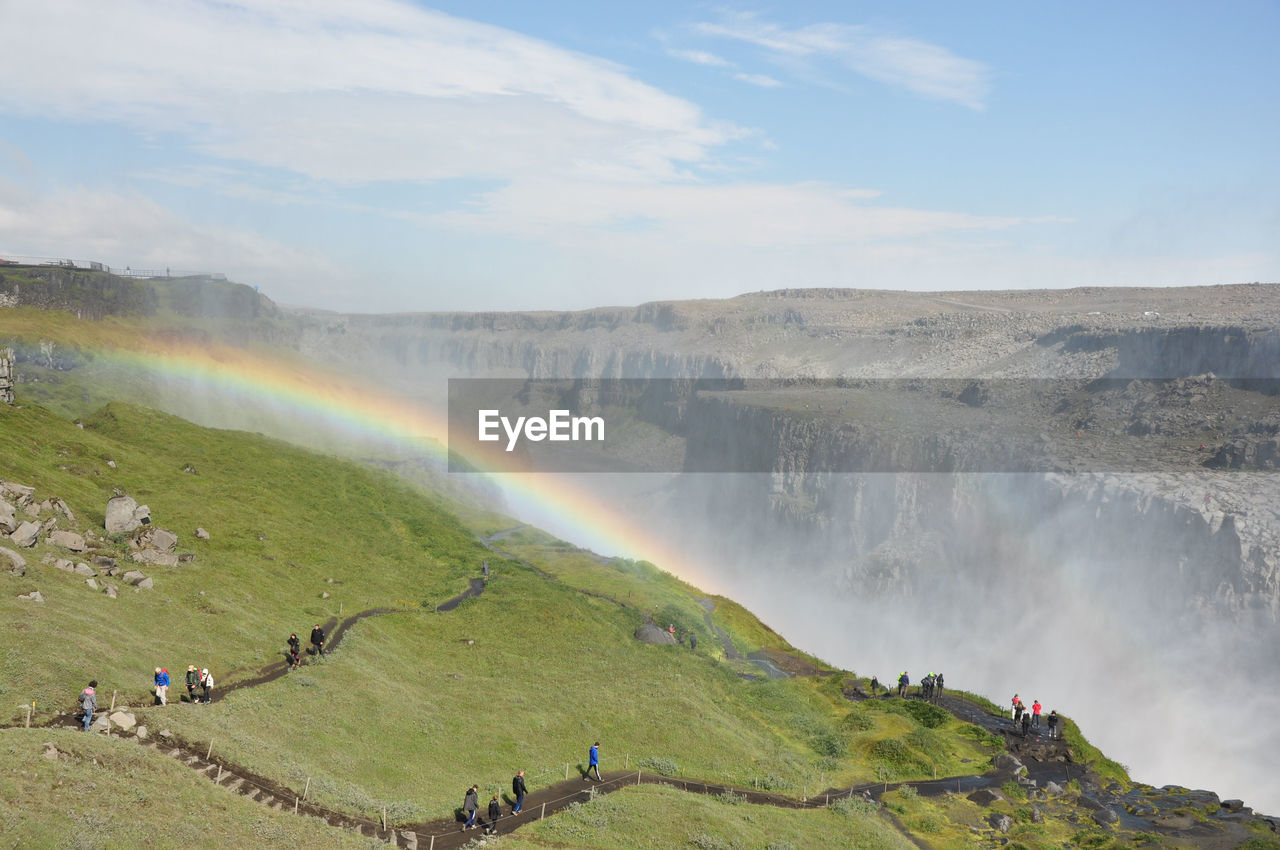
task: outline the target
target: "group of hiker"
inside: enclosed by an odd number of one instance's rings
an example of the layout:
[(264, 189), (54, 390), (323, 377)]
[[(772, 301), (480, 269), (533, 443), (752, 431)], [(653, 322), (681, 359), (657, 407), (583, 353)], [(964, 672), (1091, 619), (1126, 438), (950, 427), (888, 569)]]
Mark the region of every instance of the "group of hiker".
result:
[[(1038, 699), (1034, 700), (1029, 710), (1016, 692), (1011, 701), (1013, 722), (1015, 731), (1020, 730), (1023, 737), (1028, 737), (1032, 728), (1039, 728), (1041, 724), (1042, 705)], [(1046, 719), (1050, 739), (1058, 739), (1059, 714), (1054, 710), (1049, 713)]]
[[(920, 682), (919, 698), (929, 701), (935, 701), (942, 696), (944, 685), (944, 674), (931, 672)], [(909, 693), (910, 679), (909, 673), (904, 670), (900, 674), (897, 680), (897, 697), (906, 699)], [(886, 697), (890, 692), (889, 687), (881, 684), (877, 675), (872, 675), (869, 685), (873, 699), (878, 696), (879, 689), (883, 687)]]
[[(499, 794), (493, 794), (487, 806), (488, 823), (477, 823), (480, 808), (479, 795), (479, 784), (474, 784), (465, 792), (462, 810), (465, 819), (462, 827), (463, 831), (483, 825), (486, 834), (496, 834), (498, 821), (502, 815)], [(512, 779), (512, 797), (514, 801), (510, 809), (510, 815), (517, 815), (522, 811), (524, 800), (528, 792), (524, 770), (520, 770)], [(588, 765), (583, 777), (584, 781), (591, 781), (591, 774), (594, 770), (596, 781), (602, 781), (599, 766), (599, 754), (600, 742), (596, 741), (588, 750)]]
[[(295, 669), (301, 666), (301, 642), (296, 633), (291, 633), (287, 643), (289, 647), (287, 654), (290, 669)], [(310, 636), (310, 642), (313, 648), (313, 653), (318, 656), (325, 656), (325, 641), (326, 637), (324, 631), (319, 624), (315, 624)]]
[[(185, 681), (188, 702), (208, 704), (211, 700), (211, 693), (214, 686), (214, 679), (207, 667), (198, 669), (192, 663), (186, 672)], [(171, 681), (169, 671), (162, 667), (156, 667), (153, 680), (154, 686), (155, 704), (162, 706), (167, 705), (167, 696)]]

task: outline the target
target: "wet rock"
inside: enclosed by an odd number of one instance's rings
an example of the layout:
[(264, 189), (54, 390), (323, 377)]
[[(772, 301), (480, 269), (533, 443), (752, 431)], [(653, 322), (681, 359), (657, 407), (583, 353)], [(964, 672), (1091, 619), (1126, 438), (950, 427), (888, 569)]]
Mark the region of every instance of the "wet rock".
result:
[(992, 758), (992, 764), (993, 768), (1000, 771), (1016, 772), (1021, 769), (1024, 765), (1019, 759), (1012, 755), (1007, 753), (1001, 753)]
[(975, 791), (967, 796), (968, 800), (982, 806), (988, 806), (994, 803), (1005, 799), (1003, 795), (993, 789), (987, 788), (983, 788)]
[(1013, 824), (1013, 819), (1007, 815), (996, 813), (988, 816), (987, 821), (992, 827), (1002, 834), (1007, 833)]
[(50, 532), (46, 542), (75, 552), (83, 552), (86, 548), (86, 544), (84, 538), (79, 534), (68, 531), (57, 530)]
[(10, 574), (21, 577), (25, 575), (26, 571), (26, 561), (19, 553), (6, 547), (0, 547), (0, 566), (8, 561)]
[(43, 603), (44, 599), (41, 593), (37, 590), (34, 590), (29, 593), (24, 595), (19, 595), (17, 598), (24, 600)]
[(9, 537), (15, 545), (24, 548), (30, 548), (36, 544), (40, 528), (40, 524), (30, 521), (23, 521), (18, 527)]
[(202, 527), (197, 527), (194, 532), (197, 539), (205, 540), (209, 540), (210, 536), (209, 532)]

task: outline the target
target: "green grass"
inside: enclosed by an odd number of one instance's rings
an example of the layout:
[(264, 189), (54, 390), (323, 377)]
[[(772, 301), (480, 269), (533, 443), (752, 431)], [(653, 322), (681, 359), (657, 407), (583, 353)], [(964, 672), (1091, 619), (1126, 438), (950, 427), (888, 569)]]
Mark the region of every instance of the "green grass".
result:
[(501, 850), (534, 850), (538, 848), (615, 848), (621, 850), (688, 847), (709, 850), (720, 848), (777, 848), (854, 847), (870, 850), (905, 850), (914, 846), (871, 809), (855, 805), (805, 811), (775, 808), (688, 794), (669, 788), (645, 785), (620, 791), (579, 806), (500, 839)]
[[(29, 848), (109, 848), (269, 847), (386, 848), (386, 844), (329, 827), (317, 819), (275, 811), (225, 790), (214, 788), (211, 782), (155, 750), (147, 750), (129, 741), (62, 730), (0, 730), (0, 832), (5, 846)], [(64, 754), (56, 760), (44, 759), (45, 743), (51, 743)]]

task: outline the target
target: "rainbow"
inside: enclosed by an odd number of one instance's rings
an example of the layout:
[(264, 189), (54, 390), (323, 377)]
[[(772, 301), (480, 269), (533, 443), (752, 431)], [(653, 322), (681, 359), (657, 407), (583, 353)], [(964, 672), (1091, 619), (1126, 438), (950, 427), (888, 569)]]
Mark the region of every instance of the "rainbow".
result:
[[(247, 349), (153, 337), (130, 340), (130, 347), (113, 346), (94, 348), (94, 356), (126, 370), (187, 385), (230, 402), (255, 408), (272, 407), (280, 414), (306, 421), (318, 421), (341, 433), (399, 445), (447, 464), (447, 421), (444, 416), (388, 393), (323, 371), (307, 361), (291, 361), (275, 352), (259, 354)], [(504, 466), (502, 452), (480, 455), (469, 452), (465, 459), (490, 477), (517, 506), (536, 507), (536, 512), (550, 518), (553, 532), (583, 546), (584, 542), (606, 549), (606, 554), (641, 558), (684, 580), (712, 589), (717, 582), (707, 570), (665, 543), (649, 529), (608, 508), (596, 495), (559, 476), (522, 471)]]

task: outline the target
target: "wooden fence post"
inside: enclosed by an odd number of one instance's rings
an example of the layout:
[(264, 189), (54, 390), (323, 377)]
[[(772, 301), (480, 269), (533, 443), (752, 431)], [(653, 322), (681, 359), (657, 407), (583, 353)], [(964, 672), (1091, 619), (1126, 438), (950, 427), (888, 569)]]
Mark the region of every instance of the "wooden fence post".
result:
[(213, 741), (211, 738), (206, 756), (206, 761), (210, 760), (213, 747)]
[(26, 728), (30, 728), (30, 723), (32, 711), (34, 704), (34, 702), (27, 706), (26, 724), (25, 722)]
[(116, 700), (117, 690), (113, 690), (113, 694), (111, 704), (109, 711), (113, 711)]
[(302, 799), (305, 800), (307, 799), (311, 777), (308, 776), (306, 782)]

